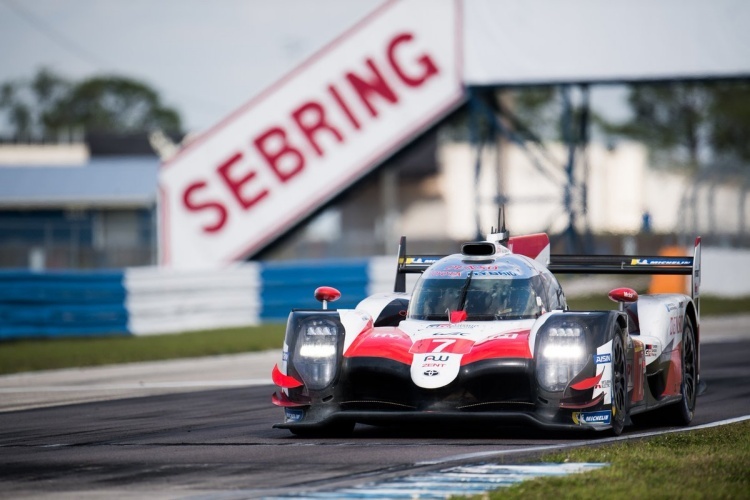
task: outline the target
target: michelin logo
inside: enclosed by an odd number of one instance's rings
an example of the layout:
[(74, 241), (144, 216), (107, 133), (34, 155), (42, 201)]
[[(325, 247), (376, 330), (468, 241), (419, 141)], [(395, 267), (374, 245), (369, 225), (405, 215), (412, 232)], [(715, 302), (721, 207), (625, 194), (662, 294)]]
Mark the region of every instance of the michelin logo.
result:
[(574, 412), (572, 415), (573, 422), (578, 425), (585, 424), (611, 424), (611, 413), (608, 409), (603, 411), (589, 412)]
[(304, 416), (304, 411), (300, 410), (285, 408), (285, 422), (296, 422), (301, 421)]
[(638, 265), (678, 265), (685, 266), (693, 264), (692, 260), (685, 259), (681, 258), (671, 258), (652, 259), (642, 258), (640, 259), (631, 259), (631, 265), (635, 266)]
[(607, 353), (603, 354), (598, 354), (594, 355), (596, 365), (597, 364), (603, 364), (610, 363), (611, 361), (611, 355), (610, 353)]

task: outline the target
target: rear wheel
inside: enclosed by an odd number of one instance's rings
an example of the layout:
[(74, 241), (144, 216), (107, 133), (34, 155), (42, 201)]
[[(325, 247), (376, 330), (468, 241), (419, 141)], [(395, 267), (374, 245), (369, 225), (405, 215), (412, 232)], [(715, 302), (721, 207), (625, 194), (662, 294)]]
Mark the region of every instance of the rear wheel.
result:
[(678, 403), (667, 406), (664, 410), (664, 416), (669, 424), (674, 425), (686, 426), (692, 421), (696, 404), (697, 392), (697, 349), (693, 327), (690, 318), (686, 316), (684, 323), (681, 350), (682, 379), (681, 382), (681, 399)]
[(621, 328), (617, 326), (612, 344), (612, 402), (611, 406), (612, 416), (612, 428), (611, 432), (615, 435), (620, 435), (624, 428), (627, 416), (627, 398), (626, 357)]

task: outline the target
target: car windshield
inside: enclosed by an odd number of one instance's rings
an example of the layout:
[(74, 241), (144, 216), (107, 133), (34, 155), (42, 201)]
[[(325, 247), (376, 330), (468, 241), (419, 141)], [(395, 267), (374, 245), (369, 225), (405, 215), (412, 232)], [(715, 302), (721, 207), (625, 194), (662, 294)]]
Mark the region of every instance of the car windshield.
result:
[(526, 319), (538, 317), (547, 306), (540, 295), (535, 292), (534, 281), (539, 277), (506, 279), (488, 279), (469, 275), (464, 279), (448, 278), (421, 278), (416, 286), (410, 302), (408, 318), (412, 319), (425, 320), (447, 320), (450, 311), (463, 310), (467, 312), (467, 321), (486, 321), (502, 319)]

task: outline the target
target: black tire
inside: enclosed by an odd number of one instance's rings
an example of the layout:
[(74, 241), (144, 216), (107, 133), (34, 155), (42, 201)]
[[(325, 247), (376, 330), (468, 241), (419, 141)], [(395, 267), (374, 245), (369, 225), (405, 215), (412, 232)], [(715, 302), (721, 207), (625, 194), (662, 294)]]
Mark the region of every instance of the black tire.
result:
[(617, 436), (621, 434), (627, 420), (628, 410), (627, 375), (627, 368), (626, 353), (622, 336), (622, 329), (618, 326), (615, 331), (612, 346), (612, 401), (611, 405), (612, 417), (612, 424), (611, 433)]
[(682, 357), (681, 398), (679, 401), (664, 408), (664, 418), (669, 425), (685, 426), (689, 425), (693, 418), (696, 404), (698, 386), (697, 383), (697, 346), (693, 326), (690, 318), (686, 316), (684, 321), (681, 353)]

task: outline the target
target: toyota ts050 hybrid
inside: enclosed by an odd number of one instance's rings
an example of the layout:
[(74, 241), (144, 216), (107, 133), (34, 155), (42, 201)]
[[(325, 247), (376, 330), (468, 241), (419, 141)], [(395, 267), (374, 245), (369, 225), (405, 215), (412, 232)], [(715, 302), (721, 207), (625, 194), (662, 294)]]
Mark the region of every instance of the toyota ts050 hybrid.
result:
[[(461, 253), (447, 256), (407, 255), (403, 237), (398, 258), (395, 292), (366, 297), (355, 309), (327, 310), (327, 304), (341, 296), (334, 288), (322, 286), (314, 292), (324, 306), (318, 310), (293, 310), (288, 319), (281, 363), (273, 368), (272, 379), (279, 388), (271, 400), (284, 410), (284, 421), (275, 425), (298, 435), (351, 432), (355, 423), (378, 425), (413, 423), (481, 423), (494, 426), (527, 423), (550, 429), (595, 429), (620, 434), (632, 415), (656, 410), (667, 425), (688, 425), (693, 417), (699, 379), (699, 331), (700, 238), (696, 238), (694, 257), (612, 256), (551, 256), (548, 235), (539, 234), (510, 238), (503, 225), (484, 241), (463, 244)], [(608, 296), (620, 306), (608, 311), (573, 311), (568, 308), (564, 294), (553, 273), (683, 274), (692, 276), (691, 295), (675, 294), (640, 295), (628, 288), (613, 289)], [(405, 273), (422, 272), (411, 294), (405, 291)]]

